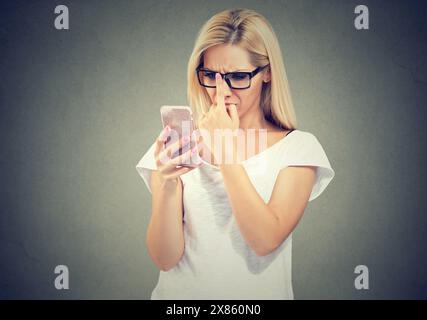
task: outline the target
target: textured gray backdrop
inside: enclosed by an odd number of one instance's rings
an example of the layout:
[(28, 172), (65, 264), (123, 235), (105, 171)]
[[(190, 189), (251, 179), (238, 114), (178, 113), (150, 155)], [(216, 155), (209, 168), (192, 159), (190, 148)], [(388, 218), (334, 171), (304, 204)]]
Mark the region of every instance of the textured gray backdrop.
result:
[[(163, 104), (186, 104), (186, 66), (197, 32), (206, 20), (221, 10), (237, 7), (251, 8), (265, 15), (277, 33), (284, 56), (300, 129), (316, 134), (337, 174), (322, 196), (310, 203), (294, 235), (293, 262), (293, 282), (296, 299), (389, 299), (427, 298), (426, 235), (426, 148), (427, 46), (427, 23), (422, 19), (427, 5), (413, 1), (362, 1), (370, 8), (370, 31), (357, 31), (353, 24), (356, 1), (64, 1), (2, 1), (0, 5), (0, 73), (1, 139), (0, 298), (61, 299), (148, 299), (157, 281), (158, 272), (148, 255), (145, 245), (146, 229), (150, 214), (150, 194), (135, 169), (136, 164), (161, 130), (159, 107)], [(54, 6), (65, 3), (70, 11), (70, 31), (59, 31), (54, 28)], [(354, 288), (354, 268), (362, 263), (370, 269), (370, 290), (360, 292)], [(54, 266), (66, 264), (70, 271), (70, 291), (54, 289)]]

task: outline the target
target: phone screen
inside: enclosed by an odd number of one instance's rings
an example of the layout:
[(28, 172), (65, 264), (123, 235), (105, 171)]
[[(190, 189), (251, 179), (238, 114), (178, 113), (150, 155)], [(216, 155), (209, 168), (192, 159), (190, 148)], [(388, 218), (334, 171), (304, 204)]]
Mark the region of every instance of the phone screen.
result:
[[(172, 129), (171, 133), (166, 142), (165, 146), (167, 147), (180, 139), (184, 136), (192, 136), (194, 127), (193, 126), (192, 112), (190, 107), (184, 106), (161, 106), (161, 116), (163, 128), (167, 125)], [(195, 141), (192, 140), (191, 143), (187, 144), (180, 149), (174, 152), (171, 158), (174, 158), (188, 151), (195, 145)]]

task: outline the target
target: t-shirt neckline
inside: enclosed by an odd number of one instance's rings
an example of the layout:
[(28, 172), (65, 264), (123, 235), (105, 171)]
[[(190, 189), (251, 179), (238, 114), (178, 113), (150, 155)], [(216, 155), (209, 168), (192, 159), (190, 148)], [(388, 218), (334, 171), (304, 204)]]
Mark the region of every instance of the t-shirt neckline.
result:
[[(285, 141), (288, 136), (293, 132), (299, 130), (297, 129), (293, 129), (275, 143), (269, 147), (258, 153), (240, 162), (242, 164), (252, 161), (260, 156), (261, 156), (266, 153), (269, 152), (276, 147)], [(221, 169), (217, 166), (213, 165), (210, 163), (202, 159), (203, 164), (207, 165), (207, 166), (219, 171)]]

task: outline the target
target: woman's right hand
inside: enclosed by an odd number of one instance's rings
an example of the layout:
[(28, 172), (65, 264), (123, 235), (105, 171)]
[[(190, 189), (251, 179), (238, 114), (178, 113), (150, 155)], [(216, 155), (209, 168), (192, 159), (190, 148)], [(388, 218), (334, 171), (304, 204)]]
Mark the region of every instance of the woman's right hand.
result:
[(184, 174), (198, 167), (176, 167), (184, 163), (190, 163), (191, 158), (194, 157), (197, 150), (197, 144), (184, 153), (171, 159), (171, 155), (177, 150), (190, 143), (190, 136), (184, 136), (172, 144), (165, 148), (165, 144), (170, 133), (170, 129), (167, 125), (161, 132), (156, 141), (156, 145), (154, 155), (160, 178), (164, 181), (177, 181), (180, 175)]

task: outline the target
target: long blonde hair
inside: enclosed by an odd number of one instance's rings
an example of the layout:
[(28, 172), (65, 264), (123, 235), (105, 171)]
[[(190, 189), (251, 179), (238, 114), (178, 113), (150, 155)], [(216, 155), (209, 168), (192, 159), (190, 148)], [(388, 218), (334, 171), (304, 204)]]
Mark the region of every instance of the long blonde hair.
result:
[(221, 44), (227, 44), (238, 45), (249, 53), (251, 64), (257, 67), (269, 64), (271, 75), (271, 80), (263, 85), (260, 102), (265, 119), (281, 128), (290, 129), (296, 129), (297, 123), (281, 51), (277, 38), (270, 24), (261, 14), (249, 9), (233, 9), (220, 12), (213, 16), (203, 25), (198, 34), (188, 65), (187, 75), (188, 79), (187, 96), (189, 104), (194, 113), (195, 127), (197, 127), (201, 115), (208, 111), (210, 104), (210, 98), (205, 88), (200, 85), (197, 78), (196, 69), (203, 61), (204, 52), (210, 47)]

